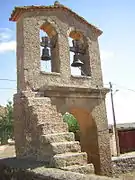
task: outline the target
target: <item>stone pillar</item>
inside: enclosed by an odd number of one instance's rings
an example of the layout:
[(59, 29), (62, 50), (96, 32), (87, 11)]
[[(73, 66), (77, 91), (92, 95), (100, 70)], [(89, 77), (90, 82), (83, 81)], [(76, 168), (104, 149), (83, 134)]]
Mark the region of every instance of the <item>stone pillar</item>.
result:
[(61, 75), (64, 80), (64, 83), (69, 82), (69, 81), (71, 74), (70, 66), (70, 62), (69, 58), (70, 60), (69, 47), (68, 42), (68, 38), (65, 32), (61, 32), (63, 33), (59, 34), (59, 38), (58, 42), (59, 46), (59, 51), (60, 65), (60, 69)]
[(21, 99), (20, 94), (15, 94), (14, 97), (14, 109), (13, 113), (14, 117), (14, 132), (15, 142), (16, 156), (18, 157), (22, 157), (24, 153), (25, 147), (25, 141), (26, 143), (25, 134), (25, 114), (22, 100)]
[(93, 86), (97, 86), (98, 84), (99, 88), (101, 86), (102, 88), (103, 84), (102, 72), (101, 65), (100, 57), (99, 46), (97, 36), (96, 38), (94, 34), (94, 37), (87, 38), (88, 44), (89, 58), (91, 71), (92, 83)]
[(103, 99), (92, 111), (92, 115), (94, 120), (97, 127), (97, 141), (98, 149), (95, 145), (95, 147), (98, 152), (98, 154), (93, 154), (93, 162), (96, 168), (96, 172), (97, 174), (106, 175), (110, 176), (112, 172), (111, 161), (110, 143), (108, 127), (107, 118), (106, 113), (105, 102)]

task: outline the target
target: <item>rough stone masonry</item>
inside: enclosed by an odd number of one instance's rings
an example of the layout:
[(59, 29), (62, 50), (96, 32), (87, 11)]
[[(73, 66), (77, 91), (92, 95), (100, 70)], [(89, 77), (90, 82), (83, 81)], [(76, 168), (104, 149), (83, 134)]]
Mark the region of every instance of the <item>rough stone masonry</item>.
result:
[[(17, 25), (17, 92), (14, 96), (14, 115), (15, 123), (14, 125), (16, 154), (17, 158), (26, 158), (47, 163), (52, 167), (84, 173), (94, 173), (104, 175), (111, 175), (111, 155), (110, 151), (108, 127), (106, 114), (105, 97), (108, 89), (104, 88), (103, 84), (100, 57), (98, 41), (98, 37), (102, 34), (102, 31), (95, 27), (70, 9), (58, 3), (54, 3), (54, 5), (48, 6), (31, 6), (15, 7), (10, 17), (10, 21), (16, 21)], [(46, 32), (53, 46), (51, 46), (51, 72), (41, 71), (40, 42), (39, 32), (42, 31)], [(83, 74), (76, 76), (71, 74), (70, 57), (69, 37), (79, 42), (84, 51), (79, 57), (83, 64), (81, 68)], [(80, 143), (75, 141), (74, 134), (68, 131), (68, 127), (63, 121), (62, 115), (67, 112), (70, 112), (77, 118), (81, 132)]]

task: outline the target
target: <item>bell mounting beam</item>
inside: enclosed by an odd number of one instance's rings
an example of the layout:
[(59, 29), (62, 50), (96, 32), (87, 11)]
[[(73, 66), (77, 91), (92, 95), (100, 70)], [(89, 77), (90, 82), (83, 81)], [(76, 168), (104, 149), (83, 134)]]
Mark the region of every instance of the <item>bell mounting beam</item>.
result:
[(70, 47), (70, 51), (76, 53), (85, 54), (85, 51), (83, 43), (82, 44), (80, 40), (72, 40), (73, 46), (74, 47)]

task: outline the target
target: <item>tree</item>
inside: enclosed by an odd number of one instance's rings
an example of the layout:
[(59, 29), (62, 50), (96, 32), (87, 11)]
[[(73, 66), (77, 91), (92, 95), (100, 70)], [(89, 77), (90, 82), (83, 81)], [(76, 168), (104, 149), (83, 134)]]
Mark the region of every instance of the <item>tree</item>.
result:
[(9, 101), (6, 106), (6, 110), (4, 115), (1, 115), (0, 120), (0, 138), (1, 144), (7, 144), (9, 138), (13, 138), (13, 106), (11, 101)]
[(73, 115), (69, 113), (65, 113), (63, 117), (64, 122), (66, 122), (68, 124), (69, 132), (74, 132), (75, 133), (80, 130), (79, 127), (79, 125), (76, 119)]

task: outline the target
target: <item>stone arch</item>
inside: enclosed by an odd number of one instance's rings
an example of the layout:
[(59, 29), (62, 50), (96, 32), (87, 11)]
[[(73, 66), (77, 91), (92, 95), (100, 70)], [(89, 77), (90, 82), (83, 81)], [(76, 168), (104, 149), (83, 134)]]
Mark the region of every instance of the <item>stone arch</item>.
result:
[[(86, 36), (84, 35), (84, 32), (79, 29), (75, 27), (69, 27), (68, 31), (67, 31), (67, 36), (71, 36), (73, 39), (80, 39), (81, 37)], [(77, 33), (78, 34), (77, 36), (75, 34)], [(78, 36), (78, 37), (77, 37)]]
[[(98, 139), (98, 135), (96, 122), (94, 120), (91, 114), (88, 110), (81, 108), (76, 107), (72, 107), (69, 112), (76, 118), (79, 124), (80, 128), (80, 139), (81, 147), (82, 151), (87, 152), (88, 158), (88, 163), (92, 163), (91, 162), (94, 164), (96, 173), (98, 173), (100, 170), (99, 154)], [(93, 155), (94, 153), (94, 157)]]
[[(67, 112), (68, 112), (74, 116), (77, 120), (79, 124), (80, 130), (80, 138), (81, 150), (87, 153), (88, 157), (88, 163), (93, 163), (95, 168), (95, 173), (99, 175), (101, 167), (100, 158), (98, 136), (98, 128), (95, 120), (91, 112), (92, 112), (93, 106), (95, 106), (95, 104), (90, 103), (90, 101), (85, 99), (84, 101), (83, 99), (79, 100), (72, 99), (65, 100), (61, 98), (59, 100), (57, 99), (53, 99), (52, 97), (52, 103), (56, 105), (58, 112), (59, 112), (63, 115)], [(95, 103), (97, 103), (96, 101)], [(89, 107), (88, 105), (89, 103)]]
[[(39, 27), (42, 27), (43, 28), (43, 24), (44, 26), (48, 26), (49, 27), (51, 25), (51, 28), (50, 28), (51, 30), (54, 30), (57, 34), (60, 34), (61, 31), (59, 25), (57, 24), (57, 22), (54, 21), (52, 18), (48, 17), (47, 18), (44, 18), (44, 20), (39, 21)], [(49, 29), (47, 30), (47, 28), (46, 29), (47, 31), (49, 31)], [(52, 33), (52, 34), (54, 34)], [(51, 31), (52, 32), (52, 31)], [(48, 32), (49, 33), (49, 32)], [(48, 35), (49, 35), (49, 34)]]
[(50, 22), (47, 22), (43, 23), (40, 27), (40, 29), (46, 32), (50, 38), (56, 35), (56, 33), (57, 33), (55, 29), (52, 25), (53, 24), (48, 23)]
[[(60, 32), (57, 25), (52, 21), (48, 19), (43, 22), (38, 25), (40, 25), (39, 28), (40, 26), (40, 31), (43, 31), (45, 33), (45, 37), (47, 34), (49, 44), (47, 48), (48, 50), (47, 49), (50, 59), (48, 60), (44, 60), (44, 61), (46, 65), (49, 60), (49, 69), (51, 69), (47, 72), (51, 72), (54, 73), (52, 72), (59, 73), (60, 71), (59, 53), (58, 38), (58, 33)], [(42, 49), (41, 54), (42, 52), (41, 56), (42, 58), (43, 51)], [(41, 43), (40, 44), (41, 46)]]

